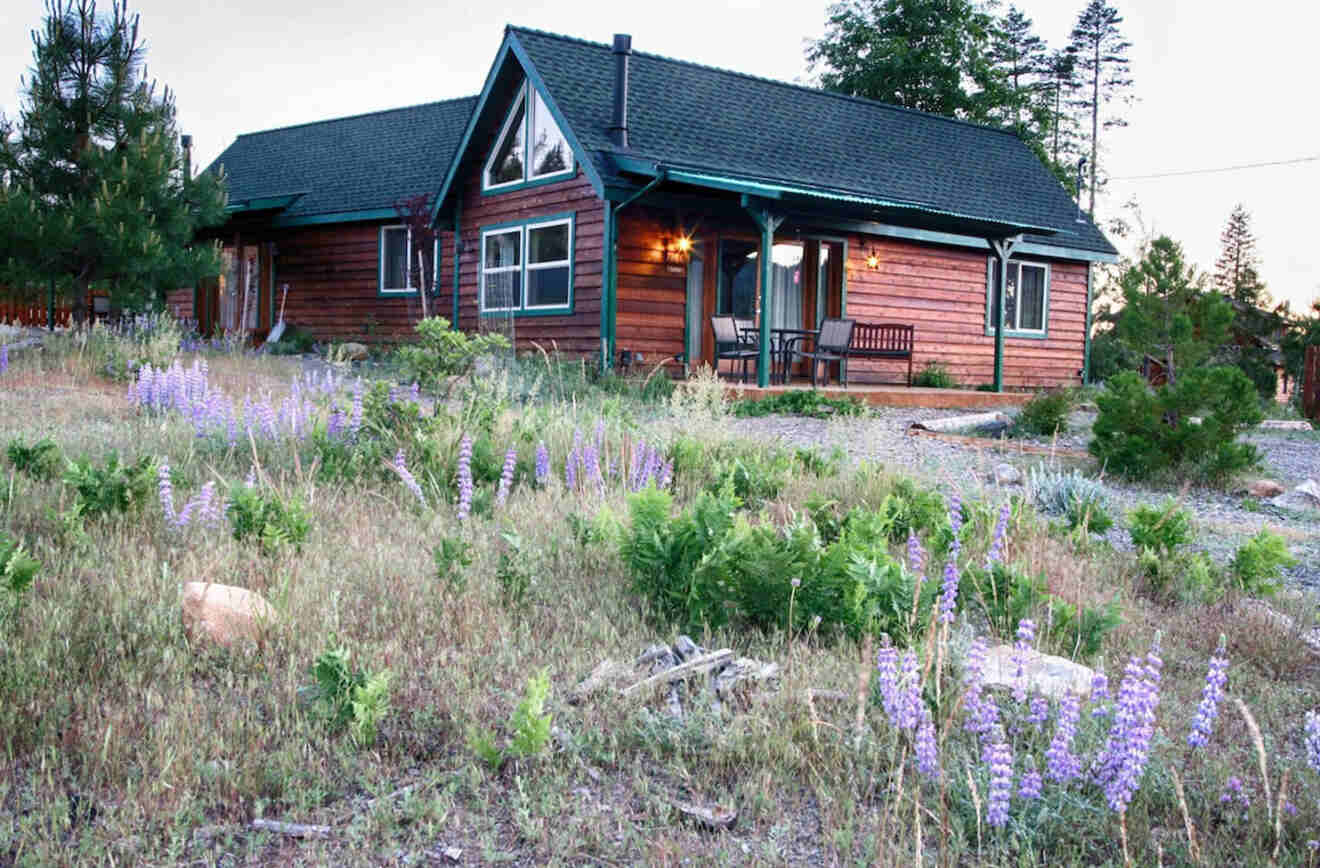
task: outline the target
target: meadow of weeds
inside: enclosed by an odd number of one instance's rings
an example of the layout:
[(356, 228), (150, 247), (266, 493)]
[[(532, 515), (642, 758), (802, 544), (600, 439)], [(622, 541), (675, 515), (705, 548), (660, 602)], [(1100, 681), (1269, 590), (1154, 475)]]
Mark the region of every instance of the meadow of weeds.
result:
[[(1197, 576), (1194, 595), (1153, 588), (1151, 558), (1192, 570), (1169, 550), (1123, 555), (1020, 499), (989, 503), (881, 468), (731, 438), (721, 385), (706, 375), (672, 389), (590, 377), (580, 362), (506, 360), (434, 397), (427, 389), (186, 344), (163, 328), (139, 334), (65, 336), (10, 360), (0, 379), (0, 441), (8, 448), (0, 492), (0, 863), (183, 863), (231, 859), (316, 864), (428, 863), (456, 846), (464, 863), (577, 864), (1316, 864), (1320, 824), (1320, 668), (1298, 634), (1315, 623), (1315, 599), (1280, 592), (1266, 615), (1238, 599), (1285, 555), (1263, 538), (1229, 574)], [(602, 692), (570, 705), (572, 688), (604, 659), (627, 661), (684, 628), (702, 645), (781, 664), (779, 685), (716, 708), (695, 697), (675, 720), (656, 695)], [(280, 614), (255, 643), (224, 649), (186, 639), (178, 611), (182, 583), (230, 583), (262, 593)], [(986, 687), (979, 662), (996, 643), (1076, 658), (1101, 672), (1088, 696)], [(737, 810), (735, 828), (714, 834), (682, 820), (675, 801)], [(294, 838), (251, 827), (257, 817), (329, 826), (330, 838)], [(1137, 534), (1163, 540), (1170, 524), (1145, 518)]]

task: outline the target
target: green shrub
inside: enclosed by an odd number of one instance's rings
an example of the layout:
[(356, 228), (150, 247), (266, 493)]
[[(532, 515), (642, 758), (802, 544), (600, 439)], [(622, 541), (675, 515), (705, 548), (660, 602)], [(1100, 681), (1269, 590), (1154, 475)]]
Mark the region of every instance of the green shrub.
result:
[(734, 495), (751, 509), (759, 508), (766, 501), (774, 500), (791, 479), (797, 462), (791, 455), (781, 450), (775, 450), (739, 448), (734, 454), (717, 460), (712, 469), (707, 471), (711, 477), (706, 489), (712, 492), (729, 487)]
[(1067, 473), (1039, 465), (1028, 472), (1028, 489), (1035, 505), (1044, 514), (1062, 517), (1067, 521), (1070, 529), (1076, 529), (1085, 524), (1089, 532), (1102, 534), (1114, 525), (1108, 510), (1108, 492), (1100, 481), (1088, 478), (1075, 468)]
[(1139, 549), (1149, 549), (1157, 553), (1171, 554), (1180, 546), (1190, 542), (1194, 537), (1191, 513), (1179, 508), (1177, 502), (1169, 497), (1161, 507), (1139, 506), (1128, 515), (1132, 544)]
[(227, 512), (235, 539), (241, 541), (252, 539), (257, 542), (263, 553), (269, 554), (289, 544), (300, 551), (311, 527), (303, 502), (293, 498), (286, 501), (275, 492), (255, 486), (239, 484), (231, 487)]
[(69, 463), (63, 478), (64, 483), (75, 490), (74, 512), (80, 516), (95, 517), (139, 509), (150, 498), (155, 482), (155, 461), (147, 455), (132, 464), (121, 464), (117, 454), (112, 453), (103, 467), (94, 466), (88, 458), (83, 457)]
[(1240, 590), (1248, 595), (1259, 596), (1273, 595), (1280, 588), (1282, 571), (1295, 565), (1297, 561), (1291, 556), (1285, 540), (1280, 536), (1266, 529), (1262, 529), (1252, 538), (1238, 549), (1228, 569)]
[(1069, 655), (1089, 658), (1099, 653), (1106, 635), (1122, 623), (1121, 612), (1117, 599), (1100, 610), (1068, 603), (1049, 594), (1044, 574), (1033, 576), (1016, 571), (1001, 563), (996, 563), (987, 568), (970, 566), (963, 569), (965, 585), (971, 594), (964, 594), (962, 605), (978, 608), (996, 636), (1006, 641), (1012, 640), (1019, 623), (1024, 617), (1035, 620), (1044, 635)]
[(273, 355), (301, 355), (313, 351), (316, 343), (314, 336), (296, 325), (286, 324), (286, 329), (278, 341), (266, 345), (266, 351)]
[(1022, 406), (1013, 426), (1015, 433), (1044, 436), (1049, 436), (1067, 431), (1068, 416), (1075, 404), (1075, 395), (1070, 389), (1054, 389), (1035, 395)]
[(350, 650), (338, 645), (319, 655), (310, 670), (315, 680), (313, 693), (323, 716), (332, 731), (338, 731), (347, 726), (355, 743), (362, 746), (369, 746), (374, 743), (379, 723), (388, 713), (391, 676), (388, 670), (372, 673), (350, 667)]
[(6, 452), (8, 460), (18, 472), (38, 481), (50, 481), (55, 479), (64, 463), (62, 454), (56, 443), (48, 438), (43, 438), (29, 446), (18, 439), (10, 440)]
[[(1220, 484), (1236, 473), (1254, 465), (1259, 459), (1254, 445), (1235, 442), (1238, 434), (1262, 419), (1258, 397), (1248, 378), (1234, 366), (1197, 367), (1182, 373), (1175, 384), (1152, 389), (1136, 373), (1124, 372), (1110, 378), (1105, 392), (1096, 398), (1100, 413), (1094, 425), (1090, 451), (1111, 471), (1133, 479), (1145, 479), (1167, 471)], [(1191, 419), (1200, 414), (1200, 422)]]
[(1144, 593), (1160, 602), (1187, 602), (1213, 604), (1223, 598), (1226, 588), (1226, 578), (1224, 570), (1218, 566), (1203, 552), (1176, 552), (1172, 554), (1162, 553), (1152, 548), (1141, 548), (1137, 559), (1145, 581)]
[[(920, 485), (910, 478), (902, 477), (895, 481), (892, 489), (886, 496), (879, 509), (886, 521), (885, 535), (890, 542), (899, 543), (906, 540), (910, 532), (920, 536), (933, 537), (940, 531), (949, 528), (948, 507), (944, 498), (936, 490)], [(937, 550), (942, 550), (943, 544), (936, 544)]]
[(466, 373), (480, 356), (494, 351), (509, 349), (509, 340), (500, 333), (490, 333), (473, 335), (451, 328), (449, 320), (437, 316), (422, 320), (416, 325), (417, 341), (399, 348), (398, 358), (406, 379), (419, 383), (423, 388), (434, 389), (448, 377)]
[(863, 415), (866, 411), (866, 406), (860, 399), (852, 396), (832, 397), (814, 389), (789, 391), (761, 398), (741, 400), (733, 404), (733, 415), (740, 417), (760, 417), (774, 414), (797, 415), (819, 418), (828, 418), (832, 416), (854, 417)]
[(499, 769), (507, 759), (524, 759), (536, 756), (543, 752), (550, 742), (552, 731), (552, 715), (545, 711), (545, 704), (549, 697), (551, 687), (548, 675), (545, 671), (529, 676), (523, 696), (509, 718), (510, 737), (506, 747), (501, 748), (494, 733), (484, 729), (474, 729), (470, 731), (467, 739), (469, 747), (482, 761), (494, 771)]
[(0, 607), (0, 626), (4, 625), (11, 613), (17, 610), (21, 603), (23, 596), (32, 585), (41, 566), (40, 562), (26, 553), (20, 541), (12, 539), (0, 531), (0, 589), (4, 590), (5, 601)]
[(935, 361), (931, 361), (913, 377), (913, 385), (919, 387), (947, 389), (958, 388), (958, 383), (944, 363)]

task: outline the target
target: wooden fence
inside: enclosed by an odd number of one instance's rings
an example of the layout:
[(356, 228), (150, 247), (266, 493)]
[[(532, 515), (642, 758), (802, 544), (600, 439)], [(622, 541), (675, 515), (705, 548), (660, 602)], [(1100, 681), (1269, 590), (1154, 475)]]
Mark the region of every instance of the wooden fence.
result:
[(1303, 411), (1305, 416), (1312, 419), (1320, 419), (1320, 344), (1307, 347), (1304, 361), (1302, 381), (1303, 385), (1302, 399)]
[[(49, 313), (47, 304), (43, 302), (19, 303), (0, 299), (0, 323), (42, 327), (49, 325)], [(71, 307), (65, 302), (55, 307), (55, 321), (58, 326), (68, 327), (71, 321)]]

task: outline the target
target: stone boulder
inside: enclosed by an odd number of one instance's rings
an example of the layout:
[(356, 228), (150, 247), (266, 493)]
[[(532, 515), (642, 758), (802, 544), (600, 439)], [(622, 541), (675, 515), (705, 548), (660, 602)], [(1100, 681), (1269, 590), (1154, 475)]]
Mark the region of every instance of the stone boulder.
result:
[(1022, 483), (1022, 474), (1017, 468), (1008, 463), (1000, 463), (995, 466), (993, 473), (993, 481), (1002, 486), (1014, 485), (1018, 485)]
[(1248, 483), (1246, 489), (1248, 494), (1255, 498), (1272, 498), (1283, 494), (1286, 490), (1284, 486), (1275, 481), (1267, 479), (1259, 479)]
[(1308, 499), (1313, 506), (1320, 506), (1320, 483), (1313, 479), (1309, 479), (1295, 487), (1294, 491), (1302, 495)]
[(263, 628), (277, 618), (276, 612), (260, 594), (239, 587), (203, 582), (191, 582), (184, 585), (181, 604), (184, 627), (190, 641), (196, 642), (204, 638), (227, 648), (240, 640), (253, 640), (258, 638)]
[[(1089, 697), (1094, 670), (1084, 665), (1058, 656), (1046, 654), (1029, 649), (1026, 653), (1023, 668), (1023, 679), (1028, 692), (1035, 692), (1052, 699), (1059, 699), (1069, 690), (1080, 697)], [(1018, 667), (1014, 659), (1014, 646), (1005, 644), (988, 648), (985, 660), (983, 683), (988, 686), (1013, 689), (1021, 685), (1016, 675)]]
[(338, 361), (344, 361), (348, 362), (357, 361), (365, 361), (368, 357), (368, 349), (364, 344), (353, 342), (347, 342), (339, 345), (336, 349), (336, 356)]

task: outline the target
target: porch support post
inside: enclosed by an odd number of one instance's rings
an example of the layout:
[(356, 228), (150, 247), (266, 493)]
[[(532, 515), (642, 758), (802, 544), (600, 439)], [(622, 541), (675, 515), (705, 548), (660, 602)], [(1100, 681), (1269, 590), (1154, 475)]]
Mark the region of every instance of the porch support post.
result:
[(742, 204), (761, 230), (760, 273), (760, 319), (757, 376), (758, 388), (769, 387), (770, 363), (771, 293), (770, 286), (773, 276), (773, 233), (783, 221), (783, 216), (772, 213), (764, 202), (745, 195), (742, 198)]
[(994, 387), (995, 392), (1003, 392), (1003, 372), (1005, 309), (1004, 302), (1008, 271), (1008, 264), (1013, 249), (1021, 240), (1021, 235), (1004, 238), (992, 238), (987, 240), (999, 260), (999, 276), (994, 299), (995, 320)]

